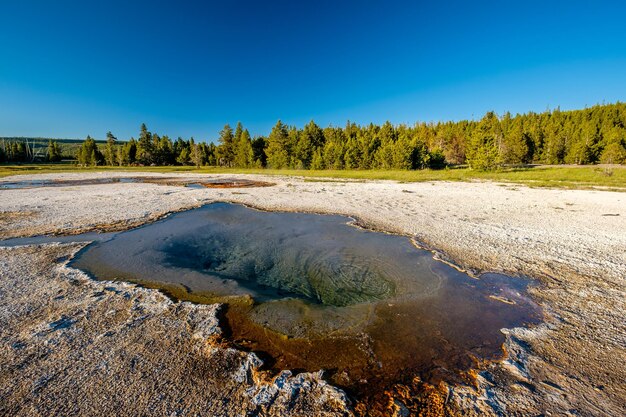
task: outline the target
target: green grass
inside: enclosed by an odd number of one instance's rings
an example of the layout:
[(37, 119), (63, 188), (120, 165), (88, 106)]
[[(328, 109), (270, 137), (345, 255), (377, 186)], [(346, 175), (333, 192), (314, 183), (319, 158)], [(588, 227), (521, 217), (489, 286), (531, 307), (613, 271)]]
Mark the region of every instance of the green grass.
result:
[(487, 172), (470, 170), (466, 168), (435, 170), (401, 171), (391, 170), (291, 170), (223, 168), (211, 167), (196, 168), (187, 166), (181, 167), (113, 167), (79, 168), (69, 164), (34, 164), (32, 165), (0, 165), (0, 177), (23, 174), (74, 172), (94, 172), (103, 171), (172, 173), (181, 172), (214, 174), (219, 173), (240, 173), (295, 176), (310, 178), (333, 178), (349, 180), (394, 180), (404, 182), (445, 181), (495, 181), (507, 183), (522, 184), (535, 187), (565, 188), (582, 189), (601, 187), (617, 191), (626, 191), (626, 166), (607, 167), (597, 166), (541, 166), (525, 168), (513, 168)]

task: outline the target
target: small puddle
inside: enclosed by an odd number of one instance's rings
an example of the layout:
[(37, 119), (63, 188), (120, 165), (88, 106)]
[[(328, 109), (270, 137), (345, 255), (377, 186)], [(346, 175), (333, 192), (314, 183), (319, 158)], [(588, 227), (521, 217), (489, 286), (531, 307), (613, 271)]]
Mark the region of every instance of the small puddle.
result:
[(0, 182), (0, 190), (37, 188), (54, 187), (63, 187), (93, 185), (124, 183), (140, 183), (186, 187), (195, 189), (212, 188), (238, 188), (261, 187), (273, 186), (273, 183), (242, 179), (236, 179), (222, 178), (218, 179), (202, 178), (192, 180), (168, 177), (115, 177), (113, 178), (79, 179), (73, 180), (29, 180), (6, 182)]
[(102, 280), (127, 280), (162, 289), (175, 298), (208, 303), (225, 302), (224, 324), (229, 339), (239, 347), (260, 352), (269, 368), (314, 371), (323, 369), (327, 379), (366, 403), (395, 384), (409, 383), (415, 375), (430, 383), (463, 383), (465, 372), (484, 362), (503, 358), (504, 336), (500, 329), (536, 324), (541, 320), (541, 310), (526, 295), (529, 279), (490, 273), (476, 279), (434, 259), (430, 252), (416, 248), (407, 237), (364, 230), (348, 225), (349, 218), (342, 216), (258, 211), (234, 204), (217, 203), (175, 214), (163, 220), (129, 231), (103, 235), (76, 256), (70, 264)]
[(131, 183), (140, 182), (138, 178), (123, 178), (118, 177), (114, 178), (103, 178), (89, 179), (67, 180), (29, 180), (6, 182), (0, 182), (0, 190), (5, 189), (18, 189), (33, 188), (56, 187), (76, 186), (87, 185), (111, 184), (116, 183)]

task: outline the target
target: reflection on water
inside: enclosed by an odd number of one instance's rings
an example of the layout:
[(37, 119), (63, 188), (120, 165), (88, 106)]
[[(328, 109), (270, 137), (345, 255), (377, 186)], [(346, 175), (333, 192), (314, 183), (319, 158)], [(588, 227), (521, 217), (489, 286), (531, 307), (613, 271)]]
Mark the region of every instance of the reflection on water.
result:
[(535, 323), (540, 319), (539, 309), (524, 295), (528, 280), (496, 274), (485, 274), (478, 280), (433, 259), (429, 252), (415, 248), (408, 238), (363, 230), (348, 225), (346, 217), (293, 213), (267, 213), (229, 204), (220, 203), (177, 214), (156, 223), (122, 233), (89, 246), (75, 258), (72, 265), (88, 272), (98, 279), (119, 279), (160, 284), (179, 298), (227, 302), (226, 317), (234, 343), (268, 354), (270, 366), (279, 369), (326, 370), (331, 381), (360, 396), (371, 395), (389, 385), (417, 375), (428, 381), (456, 381), (460, 371), (467, 370), (478, 361), (501, 358), (504, 337), (500, 329)]

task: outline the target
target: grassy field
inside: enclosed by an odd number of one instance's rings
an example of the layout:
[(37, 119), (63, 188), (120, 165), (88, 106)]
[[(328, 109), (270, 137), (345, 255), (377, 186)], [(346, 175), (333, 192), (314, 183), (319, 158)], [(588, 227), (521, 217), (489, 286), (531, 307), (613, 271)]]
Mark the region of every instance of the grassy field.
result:
[(334, 178), (360, 180), (372, 179), (393, 180), (405, 182), (442, 181), (493, 181), (522, 184), (535, 187), (566, 188), (582, 189), (600, 187), (617, 191), (626, 191), (626, 166), (540, 166), (524, 168), (512, 168), (486, 172), (473, 170), (466, 168), (435, 170), (401, 171), (387, 170), (283, 170), (204, 167), (198, 168), (186, 166), (166, 167), (109, 167), (79, 168), (69, 164), (37, 164), (35, 165), (0, 165), (0, 177), (23, 174), (74, 172), (93, 172), (104, 171), (172, 173), (181, 172), (215, 174), (238, 173), (297, 176), (311, 178)]

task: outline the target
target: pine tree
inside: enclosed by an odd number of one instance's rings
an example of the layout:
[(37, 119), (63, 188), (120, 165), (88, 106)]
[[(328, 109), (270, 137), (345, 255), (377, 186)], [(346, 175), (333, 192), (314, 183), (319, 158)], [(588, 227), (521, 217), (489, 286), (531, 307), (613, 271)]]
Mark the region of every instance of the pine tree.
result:
[(46, 160), (50, 162), (59, 162), (61, 159), (61, 151), (59, 146), (57, 142), (55, 141), (49, 140), (46, 156)]
[(546, 114), (546, 118), (544, 128), (544, 140), (543, 151), (541, 159), (543, 163), (552, 164), (559, 164), (563, 163), (566, 155), (566, 151), (565, 130), (563, 125), (564, 121), (563, 116), (558, 108), (551, 113)]
[(213, 143), (211, 143), (207, 145), (207, 165), (213, 166), (217, 166), (216, 147)]
[(294, 150), (295, 166), (296, 168), (307, 169), (311, 166), (313, 156), (316, 151), (323, 147), (325, 140), (324, 134), (321, 128), (312, 120), (303, 129), (300, 135), (297, 135), (297, 142), (295, 143)]
[(82, 144), (78, 151), (77, 156), (77, 160), (79, 165), (84, 166), (95, 166), (103, 163), (104, 159), (102, 155), (99, 151), (95, 140), (88, 135), (86, 139)]
[(503, 143), (500, 150), (500, 161), (505, 164), (519, 164), (529, 162), (529, 154), (530, 150), (529, 143), (529, 138), (523, 130), (521, 119), (516, 119), (512, 121), (508, 121), (509, 126), (504, 136)]
[(120, 166), (124, 165), (124, 148), (123, 146), (119, 146), (116, 151), (116, 163), (119, 167)]
[(413, 168), (414, 161), (413, 160), (415, 156), (414, 153), (415, 148), (412, 143), (407, 131), (403, 129), (402, 132), (398, 132), (396, 141), (393, 145), (391, 161), (391, 167), (394, 169), (400, 169), (404, 170)]
[(342, 128), (329, 127), (324, 130), (324, 134), (326, 141), (323, 151), (324, 167), (331, 169), (344, 169), (344, 158), (346, 137)]
[(603, 164), (626, 164), (626, 143), (613, 142), (607, 145), (604, 149), (601, 156), (600, 161)]
[(312, 159), (310, 169), (315, 170), (322, 170), (326, 168), (324, 163), (324, 159), (322, 155), (322, 151), (321, 148), (317, 148), (314, 153)]
[(240, 140), (243, 133), (243, 126), (241, 122), (239, 121), (236, 126), (235, 132), (234, 134), (233, 141), (234, 141), (233, 145), (236, 149), (236, 147)]
[(357, 137), (360, 148), (360, 163), (358, 168), (369, 169), (376, 167), (376, 154), (381, 146), (381, 140), (379, 134), (380, 128), (371, 123), (364, 129), (360, 129), (357, 133)]
[(597, 145), (599, 138), (597, 125), (592, 121), (586, 121), (580, 126), (579, 137), (572, 144), (566, 155), (565, 161), (568, 163), (573, 163), (582, 165), (596, 162), (598, 158), (598, 149)]
[(427, 163), (428, 168), (433, 169), (443, 169), (446, 165), (445, 155), (444, 155), (442, 149), (437, 148), (427, 153), (426, 157), (422, 157), (423, 164), (425, 164), (421, 166), (426, 166), (425, 163)]
[(294, 126), (290, 126), (287, 130), (288, 134), (287, 137), (287, 141), (285, 145), (285, 149), (287, 153), (288, 157), (288, 161), (287, 168), (303, 169), (304, 167), (302, 163), (297, 159), (296, 154), (297, 147), (299, 142), (302, 131)]
[(358, 140), (355, 138), (350, 138), (347, 142), (345, 149), (344, 160), (346, 170), (347, 169), (356, 169), (362, 166), (362, 153), (359, 144)]
[(140, 130), (140, 134), (139, 138), (137, 142), (136, 155), (136, 159), (139, 164), (146, 166), (148, 166), (154, 163), (154, 146), (152, 138), (152, 133), (147, 130), (145, 123), (142, 123)]
[(128, 165), (131, 165), (136, 164), (137, 158), (137, 141), (133, 138), (131, 136), (131, 139), (128, 144), (128, 150), (127, 154), (128, 158)]
[(112, 166), (115, 165), (116, 147), (116, 143), (117, 139), (110, 131), (106, 133), (107, 141), (104, 154), (106, 165)]
[(160, 165), (173, 165), (175, 162), (173, 146), (172, 142), (168, 136), (164, 136), (160, 138), (158, 145), (158, 149), (159, 161)]
[(117, 148), (117, 164), (120, 166), (124, 165), (129, 166), (135, 164), (137, 148), (135, 139), (131, 138), (130, 140)]
[[(236, 151), (235, 156), (234, 165), (238, 167), (252, 167), (254, 160), (254, 154), (250, 135), (247, 129), (240, 134), (238, 140), (235, 134), (236, 146)], [(238, 128), (240, 125), (238, 123)]]
[(499, 148), (501, 147), (502, 137), (499, 120), (494, 112), (488, 112), (479, 123), (472, 133), (469, 146), (467, 158), (469, 164), (472, 169), (485, 170), (497, 168), (499, 161)]
[(266, 152), (267, 158), (267, 165), (271, 168), (278, 169), (288, 167), (289, 163), (289, 154), (288, 149), (289, 133), (286, 126), (279, 120), (274, 127), (273, 127), (267, 142)]
[(13, 155), (14, 161), (19, 162), (26, 162), (27, 160), (27, 152), (26, 145), (22, 142), (18, 142), (20, 143), (16, 143), (14, 148)]
[(394, 168), (394, 159), (396, 135), (394, 128), (388, 120), (376, 134), (377, 140), (381, 145), (375, 150), (375, 154), (373, 163), (373, 167), (384, 169), (390, 169)]
[(232, 129), (229, 124), (226, 124), (220, 133), (219, 140), (220, 145), (218, 147), (218, 161), (219, 165), (229, 167), (233, 166), (235, 153), (234, 137)]
[(178, 164), (185, 165), (189, 165), (190, 161), (190, 154), (189, 149), (185, 147), (181, 149), (180, 153), (176, 160)]
[(606, 145), (601, 153), (600, 162), (604, 164), (626, 164), (626, 128), (615, 125), (609, 129), (606, 135)]
[(251, 144), (252, 146), (254, 166), (259, 168), (266, 167), (267, 163), (267, 156), (265, 150), (267, 143), (265, 138), (261, 136), (262, 137), (257, 137), (253, 139)]

